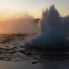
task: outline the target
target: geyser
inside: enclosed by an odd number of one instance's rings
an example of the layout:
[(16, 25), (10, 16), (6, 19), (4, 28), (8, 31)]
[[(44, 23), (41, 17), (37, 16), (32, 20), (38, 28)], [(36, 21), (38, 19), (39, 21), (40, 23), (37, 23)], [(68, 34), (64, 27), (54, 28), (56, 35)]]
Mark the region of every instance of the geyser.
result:
[(64, 44), (66, 41), (64, 37), (63, 25), (62, 25), (60, 16), (58, 12), (54, 7), (54, 5), (52, 5), (48, 11), (48, 9), (42, 13), (42, 17), (40, 21), (41, 27), (41, 34), (32, 39), (31, 42), (32, 46), (36, 46), (41, 47), (39, 46), (43, 47), (46, 46), (44, 47), (49, 46), (58, 46), (60, 44)]

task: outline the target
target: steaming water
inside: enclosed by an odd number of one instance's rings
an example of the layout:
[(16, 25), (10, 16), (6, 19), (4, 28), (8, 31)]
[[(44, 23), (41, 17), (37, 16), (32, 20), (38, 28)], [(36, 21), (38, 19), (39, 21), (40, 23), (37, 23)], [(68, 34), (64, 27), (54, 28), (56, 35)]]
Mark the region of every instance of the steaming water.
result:
[(37, 38), (32, 39), (32, 42), (31, 42), (33, 46), (39, 46), (40, 47), (41, 46), (42, 47), (47, 45), (52, 46), (50, 45), (55, 46), (53, 45), (57, 46), (59, 44), (64, 44), (66, 41), (64, 36), (63, 25), (62, 25), (60, 16), (58, 12), (54, 7), (55, 6), (51, 6), (50, 9), (44, 12), (43, 11), (43, 16), (40, 22), (41, 26), (41, 34), (36, 37)]
[[(58, 60), (47, 59), (41, 58), (43, 57), (39, 55), (43, 54), (35, 50), (34, 51), (28, 50), (25, 51), (25, 47), (21, 47), (25, 44), (21, 44), (24, 43), (22, 41), (24, 40), (15, 39), (14, 41), (10, 41), (7, 45), (6, 47), (6, 44), (0, 44), (0, 69), (69, 69), (69, 60), (67, 59), (61, 61), (61, 60), (56, 61)], [(42, 30), (42, 35), (41, 35), (37, 38), (33, 40), (33, 44), (38, 45), (38, 46), (42, 45), (42, 46), (46, 44), (46, 43), (51, 44), (53, 43), (54, 44), (56, 40), (57, 43), (55, 44), (62, 43), (61, 41), (65, 42), (64, 41), (63, 39), (65, 38), (61, 35), (64, 34), (62, 32), (64, 31), (61, 31), (61, 27), (60, 24), (59, 25), (57, 24), (60, 23), (60, 18), (59, 17), (57, 12), (56, 14), (56, 11), (53, 6), (50, 8), (50, 10), (48, 14), (48, 17), (46, 18), (50, 19), (50, 17), (54, 15), (55, 17), (55, 14), (57, 18), (53, 17), (57, 20), (55, 21), (56, 20), (52, 21), (51, 19), (52, 24), (53, 23), (55, 24), (51, 25), (51, 23), (49, 26), (48, 24), (46, 28), (46, 21), (45, 19), (44, 22), (45, 23), (44, 26), (42, 28), (43, 32)], [(47, 20), (48, 22), (47, 24), (51, 22), (48, 21), (51, 21), (49, 20)], [(60, 30), (57, 29), (58, 26)], [(51, 14), (49, 13), (53, 13), (54, 14)], [(59, 41), (60, 39), (60, 43)], [(31, 55), (32, 54), (34, 55)], [(38, 55), (35, 55), (36, 54)]]

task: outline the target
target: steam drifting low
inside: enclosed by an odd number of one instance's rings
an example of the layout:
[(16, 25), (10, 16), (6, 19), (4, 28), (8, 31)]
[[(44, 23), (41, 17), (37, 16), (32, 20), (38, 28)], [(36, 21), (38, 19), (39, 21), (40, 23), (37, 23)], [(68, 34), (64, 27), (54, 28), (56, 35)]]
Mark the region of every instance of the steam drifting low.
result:
[(58, 12), (54, 7), (54, 5), (52, 5), (49, 10), (47, 8), (47, 10), (43, 12), (42, 17), (40, 21), (41, 27), (41, 34), (31, 40), (32, 46), (36, 46), (40, 47), (41, 46), (42, 47), (47, 45), (50, 46), (56, 46), (60, 44), (64, 44), (66, 41), (64, 37), (63, 25), (62, 27), (62, 25), (60, 16)]

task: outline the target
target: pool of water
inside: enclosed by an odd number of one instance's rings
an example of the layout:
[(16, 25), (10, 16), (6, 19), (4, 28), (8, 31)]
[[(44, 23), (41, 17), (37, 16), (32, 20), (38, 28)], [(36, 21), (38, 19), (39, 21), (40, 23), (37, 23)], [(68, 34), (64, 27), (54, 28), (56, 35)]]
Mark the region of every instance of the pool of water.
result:
[(58, 61), (48, 60), (44, 60), (42, 63), (32, 64), (31, 61), (22, 61), (18, 62), (6, 61), (0, 61), (0, 69), (69, 69), (69, 61), (68, 60), (66, 61)]
[[(36, 49), (30, 49), (26, 50), (25, 48), (21, 46), (22, 47), (16, 46), (12, 46), (8, 45), (10, 46), (4, 46), (6, 45), (2, 46), (4, 45), (0, 45), (0, 69), (69, 69), (69, 59), (68, 59), (69, 57), (67, 56), (68, 58), (67, 59), (63, 59), (66, 57), (63, 58), (63, 57), (60, 59), (57, 58), (59, 57), (51, 57), (53, 56), (49, 57), (53, 59), (48, 59), (47, 55), (43, 55), (45, 56), (42, 55), (46, 52), (42, 51), (42, 52)], [(59, 60), (53, 60), (54, 58), (57, 59)]]

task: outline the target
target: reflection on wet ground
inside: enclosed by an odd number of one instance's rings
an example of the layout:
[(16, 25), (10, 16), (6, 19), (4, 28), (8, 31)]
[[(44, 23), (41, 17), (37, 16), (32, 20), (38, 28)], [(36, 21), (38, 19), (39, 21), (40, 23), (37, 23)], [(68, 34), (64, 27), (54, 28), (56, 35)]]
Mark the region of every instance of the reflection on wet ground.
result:
[(35, 60), (31, 62), (33, 63), (31, 64), (35, 64), (40, 62), (40, 63), (44, 62), (42, 61), (46, 59), (50, 60), (54, 60), (58, 61), (59, 60), (68, 60), (69, 58), (69, 53), (68, 48), (43, 48), (45, 49), (41, 48), (35, 48), (23, 46), (19, 46), (5, 45), (1, 45), (0, 48), (0, 60), (13, 61), (22, 61), (26, 60), (24, 61), (29, 60)]
[(45, 60), (41, 63), (33, 64), (35, 65), (31, 64), (31, 60), (26, 60), (28, 61), (21, 61), (17, 62), (7, 61), (0, 61), (0, 68), (3, 69), (69, 69), (69, 61), (57, 61), (49, 60)]
[[(23, 46), (19, 46), (5, 45), (0, 45), (0, 68), (3, 69), (69, 69), (69, 57), (68, 52), (64, 53), (66, 52), (62, 50), (62, 53), (60, 50), (59, 53), (57, 49), (54, 50), (52, 49), (47, 50), (49, 49), (44, 49), (32, 48)], [(68, 50), (67, 47), (66, 50)]]

